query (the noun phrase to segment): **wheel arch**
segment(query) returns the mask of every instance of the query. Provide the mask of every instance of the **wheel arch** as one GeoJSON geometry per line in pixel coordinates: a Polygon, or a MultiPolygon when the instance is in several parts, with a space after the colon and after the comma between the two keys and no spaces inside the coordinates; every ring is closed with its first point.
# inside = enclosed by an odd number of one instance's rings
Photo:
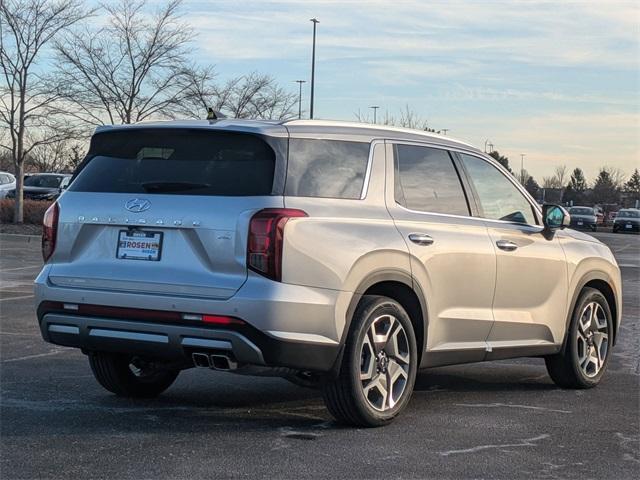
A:
{"type": "Polygon", "coordinates": [[[338,373],[342,359],[347,336],[349,333],[356,308],[364,295],[382,295],[393,299],[402,305],[407,312],[414,326],[417,346],[419,354],[418,365],[420,364],[426,343],[428,320],[426,299],[421,289],[409,273],[396,269],[383,269],[375,272],[363,279],[358,286],[347,308],[345,325],[341,340],[341,349],[332,371],[338,373]]]}
{"type": "Polygon", "coordinates": [[[615,292],[614,283],[610,276],[606,273],[602,271],[591,271],[582,276],[578,282],[574,291],[568,311],[565,326],[565,332],[562,349],[565,349],[568,336],[569,326],[574,313],[574,310],[580,294],[584,288],[593,288],[601,292],[606,298],[613,317],[613,336],[612,345],[615,345],[617,338],[619,319],[619,308],[618,299],[615,292]]]}

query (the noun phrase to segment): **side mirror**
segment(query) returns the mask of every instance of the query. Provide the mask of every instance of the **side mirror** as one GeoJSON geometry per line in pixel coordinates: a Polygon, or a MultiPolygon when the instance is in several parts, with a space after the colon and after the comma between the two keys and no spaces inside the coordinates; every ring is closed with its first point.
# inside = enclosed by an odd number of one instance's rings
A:
{"type": "Polygon", "coordinates": [[[570,226],[570,215],[566,209],[559,205],[547,204],[542,206],[543,222],[546,231],[550,232],[570,226]]]}

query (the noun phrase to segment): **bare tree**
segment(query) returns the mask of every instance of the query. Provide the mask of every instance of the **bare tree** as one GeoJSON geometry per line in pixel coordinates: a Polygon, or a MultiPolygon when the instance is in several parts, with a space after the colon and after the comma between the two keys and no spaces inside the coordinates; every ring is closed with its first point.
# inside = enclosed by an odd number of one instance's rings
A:
{"type": "MultiPolygon", "coordinates": [[[[413,110],[412,110],[408,104],[399,111],[398,115],[391,114],[386,109],[384,115],[378,123],[385,125],[416,129],[435,133],[439,133],[441,132],[429,127],[428,121],[413,110]]],[[[355,114],[356,119],[360,122],[367,123],[373,123],[369,116],[358,111],[355,114]]]]}
{"type": "Polygon", "coordinates": [[[25,159],[34,148],[55,142],[70,135],[70,124],[60,119],[60,91],[50,79],[36,73],[38,59],[44,48],[62,32],[91,13],[83,9],[79,0],[0,0],[0,73],[2,77],[0,84],[0,123],[9,133],[2,136],[0,148],[10,152],[16,176],[16,206],[13,220],[20,224],[23,220],[23,179],[25,159]]]}
{"type": "Polygon", "coordinates": [[[88,28],[75,32],[56,42],[57,59],[60,83],[66,86],[66,97],[75,107],[75,114],[78,119],[91,125],[139,122],[150,118],[171,116],[172,110],[188,99],[193,75],[187,60],[189,52],[188,44],[192,36],[192,29],[180,20],[179,9],[182,0],[172,0],[156,9],[153,13],[147,13],[145,0],[121,0],[116,3],[105,3],[102,8],[106,11],[109,17],[107,25],[97,29],[88,28]]]}
{"type": "Polygon", "coordinates": [[[566,165],[560,165],[555,167],[554,174],[551,176],[543,177],[543,188],[549,188],[560,189],[564,188],[567,182],[567,169],[566,165]]]}
{"type": "Polygon", "coordinates": [[[289,92],[277,84],[273,77],[255,72],[246,75],[233,78],[220,85],[216,81],[216,75],[213,68],[201,69],[191,68],[192,78],[189,91],[190,101],[183,104],[182,108],[176,109],[177,113],[195,118],[202,118],[208,107],[234,118],[272,119],[280,120],[294,117],[298,98],[296,94],[289,92]]]}
{"type": "Polygon", "coordinates": [[[27,161],[28,165],[36,171],[41,172],[58,172],[65,171],[72,172],[82,159],[84,150],[80,143],[71,141],[66,138],[56,142],[40,145],[32,150],[27,161]]]}

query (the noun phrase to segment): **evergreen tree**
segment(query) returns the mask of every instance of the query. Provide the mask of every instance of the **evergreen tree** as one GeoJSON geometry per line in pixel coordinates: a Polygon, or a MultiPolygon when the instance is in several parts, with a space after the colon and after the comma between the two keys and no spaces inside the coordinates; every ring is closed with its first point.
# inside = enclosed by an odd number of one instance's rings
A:
{"type": "Polygon", "coordinates": [[[534,199],[538,200],[538,196],[540,188],[539,185],[536,181],[532,176],[528,176],[528,177],[524,185],[526,190],[534,199]]]}
{"type": "Polygon", "coordinates": [[[570,180],[565,190],[564,197],[564,201],[576,205],[584,204],[586,200],[587,183],[583,171],[579,168],[573,169],[570,180]]]}
{"type": "Polygon", "coordinates": [[[509,161],[508,157],[502,155],[497,151],[493,151],[488,154],[497,161],[505,168],[511,173],[513,174],[513,170],[511,169],[509,165],[509,161]]]}
{"type": "Polygon", "coordinates": [[[634,199],[640,199],[640,174],[637,168],[636,168],[630,178],[625,184],[625,191],[631,194],[634,199]]]}
{"type": "Polygon", "coordinates": [[[597,204],[610,204],[619,203],[620,197],[620,192],[607,168],[601,168],[593,186],[592,201],[597,204]]]}

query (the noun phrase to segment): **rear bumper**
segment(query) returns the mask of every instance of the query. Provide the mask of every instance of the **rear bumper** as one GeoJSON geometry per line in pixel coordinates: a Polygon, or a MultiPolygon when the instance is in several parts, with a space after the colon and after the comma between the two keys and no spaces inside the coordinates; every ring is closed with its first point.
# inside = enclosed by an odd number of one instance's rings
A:
{"type": "Polygon", "coordinates": [[[285,367],[323,372],[331,371],[339,350],[337,345],[310,345],[272,339],[248,326],[240,327],[242,332],[224,328],[214,328],[81,316],[56,312],[40,314],[39,322],[42,335],[45,341],[59,345],[80,348],[84,351],[104,351],[148,356],[154,358],[180,362],[191,365],[192,353],[225,354],[240,364],[285,367]]]}
{"type": "Polygon", "coordinates": [[[631,227],[627,227],[628,224],[618,223],[614,223],[613,228],[614,231],[627,232],[640,232],[640,224],[631,224],[631,227]]]}
{"type": "Polygon", "coordinates": [[[581,225],[576,222],[572,221],[570,227],[571,228],[577,230],[586,230],[595,231],[597,228],[598,224],[595,222],[588,222],[584,221],[581,225]]]}
{"type": "Polygon", "coordinates": [[[347,305],[352,293],[277,283],[251,276],[235,296],[227,300],[214,300],[163,295],[138,294],[60,287],[47,282],[48,265],[36,279],[35,290],[41,334],[46,341],[59,345],[80,348],[86,351],[109,351],[142,355],[190,362],[193,352],[229,354],[242,364],[289,367],[294,369],[324,372],[332,370],[339,354],[345,314],[340,312],[340,305],[347,305]],[[85,304],[199,314],[227,315],[242,319],[247,324],[240,326],[213,326],[201,322],[157,321],[153,319],[116,318],[82,315],[77,312],[46,309],[43,302],[59,302],[63,304],[85,304]]]}

